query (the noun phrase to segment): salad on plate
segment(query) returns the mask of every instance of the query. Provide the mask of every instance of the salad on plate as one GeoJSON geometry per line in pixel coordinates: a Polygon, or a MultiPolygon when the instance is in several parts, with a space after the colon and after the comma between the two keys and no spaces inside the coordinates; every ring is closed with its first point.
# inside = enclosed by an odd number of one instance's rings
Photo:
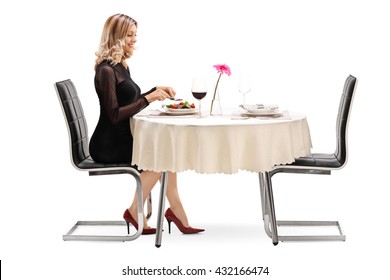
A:
{"type": "Polygon", "coordinates": [[[183,101],[176,102],[164,105],[163,106],[163,110],[165,113],[172,114],[180,115],[187,114],[192,114],[196,112],[197,111],[194,103],[191,103],[187,101],[183,100],[183,101]]]}

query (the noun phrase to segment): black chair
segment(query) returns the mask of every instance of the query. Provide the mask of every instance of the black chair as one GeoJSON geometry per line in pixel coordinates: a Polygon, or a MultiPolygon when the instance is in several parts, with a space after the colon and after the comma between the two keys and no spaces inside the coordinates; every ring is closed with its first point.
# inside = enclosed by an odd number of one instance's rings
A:
{"type": "Polygon", "coordinates": [[[331,171],[341,169],[346,165],[348,157],[348,147],[347,143],[348,129],[348,124],[350,117],[351,107],[357,82],[356,78],[350,75],[345,82],[339,106],[336,125],[336,149],[334,153],[314,153],[305,157],[297,158],[293,163],[286,165],[275,166],[271,172],[259,173],[260,189],[261,193],[263,216],[265,228],[267,233],[272,240],[274,245],[277,245],[279,241],[345,241],[346,238],[338,221],[280,221],[276,220],[274,200],[271,180],[272,176],[278,173],[324,174],[330,175],[331,171]],[[278,226],[315,227],[336,227],[338,234],[332,235],[312,235],[290,236],[278,236],[278,226]]]}
{"type": "MultiPolygon", "coordinates": [[[[137,199],[138,201],[137,207],[139,226],[137,232],[132,235],[123,235],[119,236],[107,235],[87,235],[75,234],[75,231],[82,226],[126,226],[125,221],[79,221],[71,228],[67,234],[63,235],[63,240],[91,240],[114,241],[128,241],[136,239],[141,235],[143,227],[143,215],[142,192],[142,187],[138,171],[129,164],[102,164],[93,161],[89,153],[89,142],[87,125],[82,106],[75,87],[70,79],[55,83],[55,87],[61,106],[65,119],[68,130],[70,143],[71,159],[72,164],[77,170],[84,171],[88,171],[90,176],[101,175],[124,174],[129,174],[134,177],[136,184],[137,199]]],[[[148,204],[148,213],[147,217],[149,218],[151,214],[151,201],[149,195],[148,204]]]]}

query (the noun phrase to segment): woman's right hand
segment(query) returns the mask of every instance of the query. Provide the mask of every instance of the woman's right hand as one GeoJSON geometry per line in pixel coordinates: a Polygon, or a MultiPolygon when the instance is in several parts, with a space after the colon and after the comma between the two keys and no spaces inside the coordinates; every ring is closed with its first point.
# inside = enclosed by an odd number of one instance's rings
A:
{"type": "Polygon", "coordinates": [[[152,92],[145,96],[145,97],[148,101],[150,103],[154,101],[162,101],[166,99],[166,98],[170,98],[173,96],[170,96],[167,92],[160,88],[156,88],[156,90],[152,92]]]}

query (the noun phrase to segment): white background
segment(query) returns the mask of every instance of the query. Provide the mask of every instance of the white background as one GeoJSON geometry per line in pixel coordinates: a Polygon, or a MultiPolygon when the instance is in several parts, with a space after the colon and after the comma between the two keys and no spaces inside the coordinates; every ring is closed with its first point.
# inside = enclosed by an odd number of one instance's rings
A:
{"type": "MultiPolygon", "coordinates": [[[[125,279],[130,276],[122,276],[122,269],[127,267],[168,268],[203,268],[214,271],[218,266],[268,266],[270,274],[263,279],[352,279],[359,276],[381,280],[387,273],[387,263],[381,253],[389,250],[387,161],[389,157],[388,139],[388,102],[390,69],[389,8],[385,1],[333,0],[329,1],[289,0],[265,1],[244,0],[148,1],[16,1],[0,4],[1,52],[1,131],[0,255],[3,279],[125,279]],[[190,85],[193,76],[200,73],[208,77],[211,88],[217,77],[213,64],[225,63],[231,67],[232,76],[223,76],[221,84],[222,106],[236,106],[241,100],[237,88],[238,73],[251,73],[254,88],[248,96],[248,101],[278,104],[281,108],[306,113],[309,120],[314,152],[332,152],[335,147],[335,122],[339,100],[345,79],[350,73],[359,79],[349,127],[349,161],[346,167],[330,176],[276,175],[274,181],[277,216],[281,219],[301,219],[340,220],[347,236],[347,242],[319,243],[281,243],[274,247],[262,228],[257,174],[242,172],[232,175],[200,175],[189,171],[179,175],[180,192],[192,226],[206,228],[206,233],[193,236],[182,235],[175,227],[169,236],[166,225],[161,249],[154,248],[154,236],[144,236],[133,242],[122,243],[80,242],[63,242],[62,235],[78,220],[119,220],[132,198],[135,185],[126,177],[90,177],[85,173],[76,171],[70,164],[67,133],[63,117],[53,86],[54,82],[70,78],[76,84],[92,134],[98,115],[98,103],[93,84],[93,65],[102,27],[107,17],[118,12],[130,15],[138,21],[138,49],[129,61],[133,78],[144,91],[156,85],[172,85],[181,97],[191,100],[190,85]]],[[[159,186],[153,190],[154,212],[150,224],[155,227],[159,186]]],[[[211,274],[188,279],[223,279],[227,277],[211,274]]],[[[235,279],[254,279],[259,276],[236,276],[235,279]]],[[[210,105],[210,93],[204,101],[205,107],[210,105]]],[[[131,279],[151,279],[139,276],[131,279]]]]}

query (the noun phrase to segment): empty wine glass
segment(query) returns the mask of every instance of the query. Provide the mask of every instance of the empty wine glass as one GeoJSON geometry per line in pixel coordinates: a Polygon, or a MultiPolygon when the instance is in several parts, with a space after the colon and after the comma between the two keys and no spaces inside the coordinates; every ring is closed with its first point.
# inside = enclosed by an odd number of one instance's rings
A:
{"type": "Polygon", "coordinates": [[[246,94],[250,92],[251,90],[251,79],[249,75],[240,75],[238,79],[238,89],[240,93],[241,93],[243,97],[243,101],[242,105],[245,105],[246,103],[245,98],[246,94]]]}
{"type": "Polygon", "coordinates": [[[191,87],[192,95],[198,100],[199,104],[199,117],[201,117],[201,99],[202,99],[206,96],[207,92],[207,82],[205,78],[206,77],[194,77],[192,83],[192,89],[191,87]]]}

